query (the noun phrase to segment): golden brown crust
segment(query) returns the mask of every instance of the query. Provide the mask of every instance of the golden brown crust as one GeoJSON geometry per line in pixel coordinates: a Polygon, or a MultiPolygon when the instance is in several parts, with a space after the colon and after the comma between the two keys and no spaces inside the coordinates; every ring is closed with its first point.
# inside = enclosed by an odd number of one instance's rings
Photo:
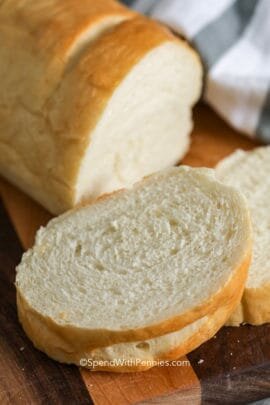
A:
{"type": "Polygon", "coordinates": [[[247,271],[250,263],[251,255],[251,248],[250,246],[247,253],[242,263],[236,268],[227,284],[222,288],[208,300],[192,310],[159,323],[142,328],[122,331],[98,330],[88,330],[84,328],[80,328],[67,324],[58,324],[48,317],[43,316],[30,307],[26,301],[21,295],[17,286],[17,303],[19,318],[26,333],[33,342],[36,347],[45,352],[54,358],[60,359],[63,351],[75,353],[86,353],[96,348],[104,347],[123,342],[142,341],[176,331],[186,326],[208,314],[211,314],[221,307],[234,305],[237,294],[242,291],[247,277],[247,271]],[[49,341],[52,347],[48,353],[49,341]],[[57,346],[60,350],[57,354],[57,346]]]}
{"type": "MultiPolygon", "coordinates": [[[[64,79],[66,69],[83,34],[100,29],[100,25],[106,22],[108,29],[126,19],[133,18],[135,14],[113,0],[66,0],[49,0],[45,2],[41,2],[34,0],[9,0],[0,6],[0,75],[6,79],[1,84],[0,107],[0,173],[14,184],[30,195],[53,213],[57,214],[66,210],[74,205],[74,190],[73,177],[67,164],[64,168],[62,157],[64,149],[69,156],[71,142],[65,138],[65,134],[51,126],[48,117],[49,112],[47,103],[55,90],[64,79]]],[[[72,158],[79,165],[76,145],[74,145],[72,158]]],[[[69,119],[74,120],[76,116],[69,119]]]]}
{"type": "Polygon", "coordinates": [[[15,23],[19,29],[26,31],[30,34],[29,38],[34,39],[32,44],[39,57],[50,58],[56,58],[61,63],[70,51],[75,42],[88,28],[97,24],[106,18],[116,16],[122,16],[128,18],[133,18],[136,14],[119,3],[114,0],[64,0],[47,0],[44,2],[33,0],[10,0],[0,7],[0,22],[11,24],[15,23]]]}
{"type": "Polygon", "coordinates": [[[235,312],[231,316],[228,320],[226,324],[228,326],[238,326],[242,323],[247,323],[253,325],[259,325],[270,322],[270,284],[268,283],[261,287],[255,288],[245,288],[242,299],[235,312]]]}

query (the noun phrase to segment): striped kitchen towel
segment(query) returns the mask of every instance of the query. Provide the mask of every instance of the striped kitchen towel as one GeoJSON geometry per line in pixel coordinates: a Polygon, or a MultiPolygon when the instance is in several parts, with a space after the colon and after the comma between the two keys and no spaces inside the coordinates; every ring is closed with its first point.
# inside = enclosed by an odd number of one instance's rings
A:
{"type": "Polygon", "coordinates": [[[235,128],[250,136],[270,144],[270,0],[122,0],[127,4],[135,9],[152,17],[164,23],[180,34],[186,37],[200,53],[206,72],[204,99],[227,121],[235,128]]]}

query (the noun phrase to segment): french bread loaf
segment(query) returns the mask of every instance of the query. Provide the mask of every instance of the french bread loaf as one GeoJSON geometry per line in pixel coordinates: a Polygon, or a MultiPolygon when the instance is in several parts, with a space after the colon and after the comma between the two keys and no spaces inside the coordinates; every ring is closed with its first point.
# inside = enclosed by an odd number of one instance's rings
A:
{"type": "Polygon", "coordinates": [[[254,232],[254,242],[253,257],[247,281],[242,300],[237,309],[228,321],[228,325],[237,326],[243,322],[255,325],[259,325],[270,321],[270,259],[269,255],[270,237],[269,193],[270,187],[269,175],[270,171],[270,146],[266,147],[260,147],[250,152],[246,152],[239,150],[223,160],[217,166],[216,171],[219,178],[227,184],[235,187],[243,192],[247,199],[251,214],[254,232]]]}
{"type": "Polygon", "coordinates": [[[30,0],[11,0],[0,3],[0,74],[2,78],[0,96],[0,174],[30,195],[54,214],[59,214],[86,199],[93,199],[102,194],[131,185],[145,175],[174,164],[181,159],[188,149],[191,126],[191,107],[199,97],[201,85],[201,67],[198,57],[185,42],[178,39],[162,26],[130,11],[113,0],[49,0],[45,2],[30,0]]]}
{"type": "Polygon", "coordinates": [[[228,306],[235,303],[235,298],[243,288],[251,255],[251,232],[249,214],[244,197],[236,190],[217,181],[212,170],[179,167],[169,169],[148,177],[129,190],[124,190],[102,198],[93,204],[73,210],[51,221],[47,227],[39,229],[34,247],[24,254],[16,275],[17,301],[19,317],[23,327],[35,346],[55,358],[65,362],[64,352],[70,362],[76,362],[79,354],[117,343],[143,341],[174,332],[215,311],[220,307],[228,306]]]}

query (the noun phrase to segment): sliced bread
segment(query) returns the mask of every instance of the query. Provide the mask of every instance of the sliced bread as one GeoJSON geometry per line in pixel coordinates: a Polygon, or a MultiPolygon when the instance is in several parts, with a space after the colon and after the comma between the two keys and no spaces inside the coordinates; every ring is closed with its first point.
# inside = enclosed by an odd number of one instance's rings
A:
{"type": "Polygon", "coordinates": [[[247,199],[251,214],[254,231],[254,244],[253,257],[245,289],[241,303],[233,315],[228,322],[229,325],[238,325],[244,322],[256,325],[262,324],[270,321],[270,252],[269,248],[270,244],[270,215],[269,206],[270,184],[269,176],[270,170],[270,147],[260,147],[251,152],[237,151],[222,161],[217,166],[216,171],[219,178],[227,184],[235,187],[243,192],[247,199]]]}
{"type": "MultiPolygon", "coordinates": [[[[81,352],[69,354],[60,350],[56,353],[54,345],[49,351],[56,360],[67,363],[73,363],[97,371],[128,372],[143,371],[158,365],[167,365],[170,361],[178,359],[190,352],[214,336],[217,331],[222,327],[239,302],[243,292],[244,284],[235,296],[234,300],[229,301],[227,305],[221,307],[213,313],[205,316],[177,331],[155,338],[144,341],[136,342],[120,343],[107,347],[95,349],[89,352],[81,352]]],[[[46,344],[47,350],[51,342],[47,340],[46,344]]]]}
{"type": "Polygon", "coordinates": [[[76,353],[88,352],[94,349],[118,343],[145,340],[176,331],[233,301],[245,282],[251,254],[251,228],[248,209],[244,197],[236,190],[217,181],[212,170],[182,167],[169,169],[146,178],[131,189],[118,192],[101,199],[95,203],[69,212],[51,221],[47,227],[39,229],[34,247],[26,253],[17,269],[16,283],[19,318],[26,332],[37,347],[57,359],[59,351],[71,354],[68,361],[76,361],[76,353]]]}

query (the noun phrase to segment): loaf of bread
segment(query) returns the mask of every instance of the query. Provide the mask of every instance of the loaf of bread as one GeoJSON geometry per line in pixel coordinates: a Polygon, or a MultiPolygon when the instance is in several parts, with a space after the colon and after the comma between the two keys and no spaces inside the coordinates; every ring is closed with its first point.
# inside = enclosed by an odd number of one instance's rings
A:
{"type": "Polygon", "coordinates": [[[243,192],[247,199],[250,210],[254,231],[254,242],[253,257],[249,272],[248,278],[241,303],[228,322],[228,325],[237,326],[243,322],[255,325],[259,325],[270,321],[270,224],[269,198],[270,184],[269,176],[270,170],[270,147],[260,147],[250,152],[246,152],[239,150],[223,160],[218,165],[216,169],[218,177],[227,184],[234,186],[243,192]]]}
{"type": "MultiPolygon", "coordinates": [[[[38,232],[34,247],[24,254],[16,275],[17,303],[20,322],[35,346],[59,361],[78,364],[80,358],[91,358],[92,350],[116,344],[149,340],[176,331],[224,307],[228,316],[239,300],[246,280],[251,253],[251,231],[249,213],[244,197],[236,190],[217,181],[212,170],[181,167],[166,170],[146,178],[129,190],[124,190],[102,198],[93,204],[73,210],[53,220],[38,232]]],[[[182,339],[175,347],[175,353],[181,352],[182,339]]],[[[198,345],[203,341],[203,336],[195,338],[198,345]]],[[[217,330],[214,326],[209,335],[217,330]]],[[[221,317],[218,327],[224,321],[221,317]]]]}
{"type": "Polygon", "coordinates": [[[178,39],[162,26],[130,11],[113,0],[49,0],[45,1],[27,0],[8,0],[0,3],[0,73],[1,77],[0,94],[0,174],[30,195],[54,214],[59,214],[85,200],[95,199],[99,195],[129,186],[142,177],[178,162],[188,150],[191,126],[191,107],[199,97],[201,86],[201,65],[197,55],[184,41],[178,39]]]}

